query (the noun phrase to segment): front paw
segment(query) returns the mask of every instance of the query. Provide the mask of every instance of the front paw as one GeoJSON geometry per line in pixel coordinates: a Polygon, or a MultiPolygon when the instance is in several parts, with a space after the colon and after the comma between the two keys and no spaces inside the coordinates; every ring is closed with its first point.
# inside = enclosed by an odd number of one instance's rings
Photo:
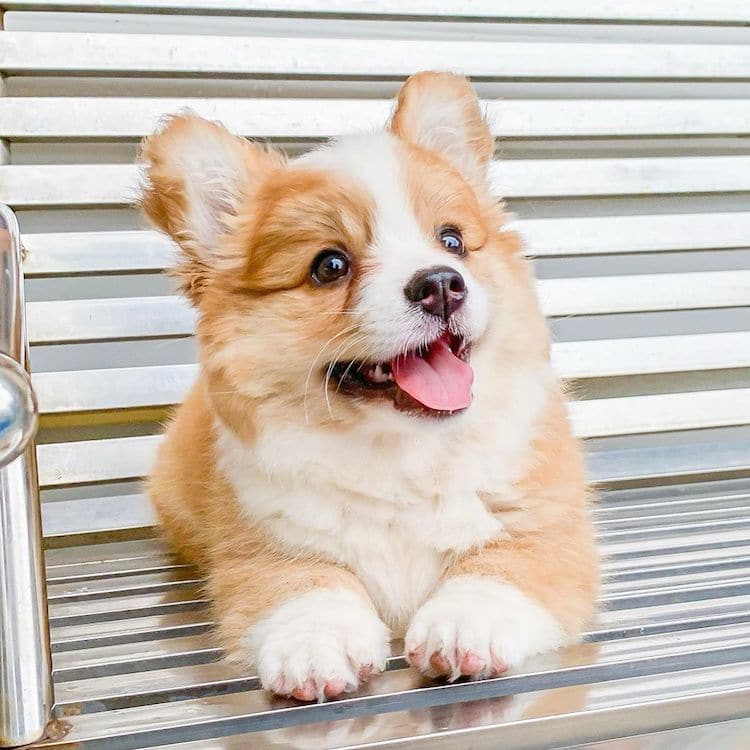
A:
{"type": "Polygon", "coordinates": [[[529,656],[558,648],[566,641],[566,635],[559,623],[547,610],[514,586],[491,578],[467,575],[449,579],[416,612],[405,638],[407,657],[411,664],[429,676],[447,676],[452,680],[464,675],[478,679],[496,676],[519,665],[529,656]]]}
{"type": "Polygon", "coordinates": [[[389,632],[370,605],[355,593],[345,589],[318,589],[290,599],[252,627],[245,641],[263,687],[281,695],[292,696],[300,700],[324,700],[354,690],[374,672],[382,671],[390,651],[389,632]]]}

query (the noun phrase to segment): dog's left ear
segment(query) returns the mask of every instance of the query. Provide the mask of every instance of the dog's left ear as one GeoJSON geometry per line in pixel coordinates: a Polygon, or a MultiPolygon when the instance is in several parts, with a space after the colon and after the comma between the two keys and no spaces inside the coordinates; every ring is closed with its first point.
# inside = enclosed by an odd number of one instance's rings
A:
{"type": "Polygon", "coordinates": [[[390,124],[390,130],[399,137],[427,149],[439,152],[456,166],[466,179],[477,185],[485,185],[487,168],[494,151],[494,139],[482,114],[476,94],[466,78],[456,74],[437,72],[421,72],[410,77],[404,84],[399,93],[396,109],[390,124]]]}

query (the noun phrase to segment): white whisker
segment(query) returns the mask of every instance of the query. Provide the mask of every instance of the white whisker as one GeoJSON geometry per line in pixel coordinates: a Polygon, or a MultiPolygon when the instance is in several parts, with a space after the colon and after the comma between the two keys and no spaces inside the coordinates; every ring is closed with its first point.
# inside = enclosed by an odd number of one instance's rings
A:
{"type": "Polygon", "coordinates": [[[310,382],[314,368],[327,347],[338,338],[348,334],[357,328],[357,323],[347,327],[327,340],[322,346],[312,361],[307,373],[305,384],[303,401],[306,424],[309,424],[308,401],[307,402],[310,382]]]}

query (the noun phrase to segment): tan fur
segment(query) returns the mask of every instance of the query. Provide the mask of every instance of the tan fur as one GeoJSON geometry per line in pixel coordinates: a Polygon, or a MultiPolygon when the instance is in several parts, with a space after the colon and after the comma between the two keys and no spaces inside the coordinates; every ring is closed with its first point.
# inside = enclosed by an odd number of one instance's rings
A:
{"type": "Polygon", "coordinates": [[[169,426],[169,439],[165,441],[148,487],[149,494],[157,510],[160,523],[174,549],[184,558],[200,567],[207,576],[207,592],[212,602],[219,629],[219,638],[231,658],[241,662],[241,640],[252,622],[279,603],[294,595],[318,588],[348,587],[369,601],[363,586],[351,572],[338,565],[304,556],[293,558],[286,554],[260,529],[248,523],[230,489],[216,470],[217,459],[213,439],[213,413],[208,401],[205,381],[200,379],[169,426]]]}
{"type": "Polygon", "coordinates": [[[434,148],[434,144],[422,142],[419,122],[421,113],[434,102],[456,103],[459,116],[454,119],[454,126],[462,130],[462,139],[471,151],[476,164],[482,168],[486,167],[494,152],[494,140],[479,107],[475,93],[465,77],[447,73],[426,71],[411,76],[402,87],[398,95],[397,106],[390,125],[391,130],[402,139],[413,144],[419,144],[427,148],[434,148]]]}
{"type": "MultiPolygon", "coordinates": [[[[221,127],[187,115],[172,119],[143,145],[146,181],[143,203],[147,215],[182,246],[183,258],[178,270],[184,291],[197,307],[202,375],[170,424],[148,487],[169,542],[179,553],[205,570],[223,644],[239,659],[242,638],[253,623],[292,596],[318,588],[350,588],[370,600],[364,586],[350,570],[327,559],[288,549],[250,520],[218,467],[216,420],[249,446],[256,443],[262,430],[279,428],[294,418],[323,430],[355,433],[359,424],[383,405],[359,404],[336,396],[335,417],[321,398],[308,400],[310,364],[329,362],[349,326],[358,332],[350,311],[361,273],[378,263],[371,253],[373,205],[368,195],[341,175],[286,163],[281,156],[228,133],[221,127]],[[234,154],[237,164],[230,191],[221,197],[220,225],[214,246],[202,247],[199,228],[192,225],[188,182],[191,178],[181,150],[210,141],[234,154]],[[326,247],[346,248],[355,266],[351,281],[316,290],[308,278],[311,260],[326,247]]],[[[451,561],[444,576],[475,574],[510,582],[548,609],[572,636],[580,632],[592,615],[597,592],[598,570],[580,450],[569,429],[562,394],[553,388],[512,491],[499,496],[490,492],[481,497],[486,506],[503,517],[506,534],[451,561]]],[[[502,229],[502,206],[471,177],[471,188],[453,161],[419,142],[417,115],[425,97],[451,97],[458,103],[469,148],[480,170],[490,160],[494,144],[470,86],[462,77],[430,73],[415,75],[403,87],[390,129],[403,140],[405,175],[414,213],[428,237],[443,224],[458,225],[470,250],[465,264],[489,292],[494,312],[510,322],[502,347],[488,334],[494,368],[500,373],[507,361],[536,365],[549,359],[549,338],[538,305],[528,263],[521,257],[519,237],[502,229]]]]}
{"type": "Polygon", "coordinates": [[[540,603],[560,621],[571,636],[576,636],[591,619],[598,590],[599,577],[598,560],[589,512],[589,496],[585,489],[585,480],[580,450],[569,430],[561,398],[556,393],[551,400],[546,417],[533,444],[529,470],[516,487],[517,493],[509,507],[505,498],[488,498],[489,503],[497,502],[506,512],[507,536],[465,554],[450,567],[445,577],[469,574],[488,576],[512,583],[540,603]]]}

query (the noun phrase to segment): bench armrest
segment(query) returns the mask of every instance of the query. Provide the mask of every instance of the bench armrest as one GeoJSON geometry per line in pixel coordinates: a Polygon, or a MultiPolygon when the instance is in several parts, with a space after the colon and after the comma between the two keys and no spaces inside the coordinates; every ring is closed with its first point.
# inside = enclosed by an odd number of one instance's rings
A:
{"type": "Polygon", "coordinates": [[[51,717],[53,699],[39,492],[33,440],[37,424],[37,407],[27,370],[28,360],[24,318],[22,256],[18,226],[13,212],[7,206],[0,206],[0,697],[0,746],[14,746],[33,742],[42,736],[51,717]]]}

